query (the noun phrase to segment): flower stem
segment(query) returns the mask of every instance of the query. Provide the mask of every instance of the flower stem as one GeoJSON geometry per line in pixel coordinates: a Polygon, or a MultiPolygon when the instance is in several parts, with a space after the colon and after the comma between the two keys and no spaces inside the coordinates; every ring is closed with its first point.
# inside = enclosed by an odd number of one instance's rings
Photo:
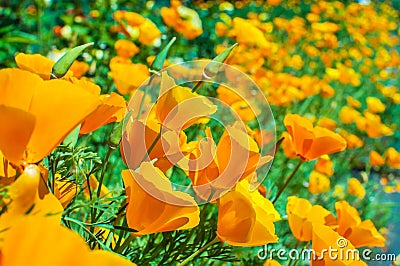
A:
{"type": "Polygon", "coordinates": [[[199,249],[191,255],[178,265],[179,266],[183,266],[187,264],[192,260],[203,252],[207,249],[214,244],[218,243],[220,241],[218,237],[215,237],[215,238],[199,249]]]}
{"type": "Polygon", "coordinates": [[[104,178],[107,165],[112,152],[114,149],[110,147],[108,147],[107,153],[105,157],[103,166],[97,190],[97,197],[100,197],[101,191],[102,186],[104,178]]]}
{"type": "Polygon", "coordinates": [[[142,160],[142,162],[145,161],[148,156],[150,156],[150,154],[154,148],[156,144],[157,144],[161,137],[161,128],[160,131],[152,143],[144,156],[142,160]]]}
{"type": "Polygon", "coordinates": [[[199,80],[193,88],[192,87],[192,92],[196,92],[197,90],[201,88],[201,86],[203,83],[203,82],[201,79],[200,82],[199,80]]]}
{"type": "Polygon", "coordinates": [[[282,187],[281,187],[276,196],[272,202],[274,204],[278,199],[286,188],[293,178],[300,167],[304,161],[300,159],[298,163],[290,175],[287,179],[282,187]]]}

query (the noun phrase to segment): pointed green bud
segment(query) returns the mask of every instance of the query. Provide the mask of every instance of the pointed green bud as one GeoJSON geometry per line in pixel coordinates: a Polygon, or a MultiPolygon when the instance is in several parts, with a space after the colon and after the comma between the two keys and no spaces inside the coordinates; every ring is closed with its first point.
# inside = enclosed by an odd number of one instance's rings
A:
{"type": "Polygon", "coordinates": [[[167,57],[169,50],[175,41],[177,37],[173,37],[170,41],[160,52],[155,58],[150,68],[152,69],[150,70],[160,71],[163,67],[165,61],[167,57]]]}
{"type": "Polygon", "coordinates": [[[50,75],[52,79],[61,78],[65,75],[73,63],[76,58],[82,53],[84,49],[94,44],[95,43],[91,42],[74,48],[65,53],[54,65],[50,74],[50,75]]]}
{"type": "Polygon", "coordinates": [[[210,79],[214,77],[218,72],[221,65],[228,57],[237,44],[236,42],[235,44],[230,47],[226,49],[218,55],[209,63],[207,65],[204,69],[203,72],[203,77],[207,79],[210,79]]]}

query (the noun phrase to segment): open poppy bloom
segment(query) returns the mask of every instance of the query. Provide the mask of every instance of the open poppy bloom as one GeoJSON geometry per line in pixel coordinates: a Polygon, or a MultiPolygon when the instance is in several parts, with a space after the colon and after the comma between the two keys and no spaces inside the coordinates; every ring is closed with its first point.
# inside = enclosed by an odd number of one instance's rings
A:
{"type": "Polygon", "coordinates": [[[165,128],[172,130],[182,130],[187,128],[196,123],[200,122],[206,117],[216,112],[217,108],[209,99],[194,92],[192,92],[190,88],[186,87],[177,86],[173,78],[171,78],[165,70],[163,73],[162,71],[160,94],[156,106],[155,113],[158,120],[165,128]]]}
{"type": "Polygon", "coordinates": [[[297,154],[302,160],[307,161],[313,160],[318,158],[325,154],[329,154],[341,151],[346,148],[346,141],[339,135],[327,129],[318,126],[314,127],[310,121],[296,114],[287,114],[284,120],[284,123],[292,140],[293,146],[297,154]]]}
{"type": "Polygon", "coordinates": [[[385,238],[378,232],[371,220],[361,221],[358,211],[354,207],[350,206],[348,202],[344,201],[340,201],[335,204],[337,214],[338,222],[337,232],[342,236],[349,240],[356,248],[368,246],[373,247],[377,246],[379,247],[383,247],[385,242],[385,238]]]}
{"type": "Polygon", "coordinates": [[[87,117],[83,122],[80,129],[80,134],[86,134],[92,132],[97,129],[106,124],[113,122],[120,122],[123,118],[126,112],[126,102],[123,97],[112,91],[110,95],[104,94],[98,96],[101,102],[98,108],[87,117]]]}
{"type": "Polygon", "coordinates": [[[44,81],[38,76],[30,72],[18,69],[4,69],[0,71],[0,83],[4,85],[0,89],[0,122],[0,148],[5,158],[14,163],[18,164],[23,160],[29,163],[38,162],[46,156],[77,126],[90,114],[99,106],[99,100],[83,89],[65,80],[54,80],[44,81]]]}
{"type": "Polygon", "coordinates": [[[294,196],[290,196],[288,200],[286,208],[286,212],[288,216],[288,220],[290,228],[293,234],[297,240],[302,241],[310,241],[312,238],[313,230],[313,224],[332,225],[336,223],[336,220],[332,213],[327,210],[319,205],[311,205],[309,201],[305,199],[299,198],[294,196]]]}
{"type": "Polygon", "coordinates": [[[275,209],[272,203],[261,195],[257,190],[250,192],[249,187],[249,183],[246,179],[238,183],[234,189],[218,199],[218,205],[219,209],[217,234],[220,240],[235,246],[259,246],[271,243],[276,243],[279,239],[275,234],[274,222],[280,220],[280,215],[275,209]]]}
{"type": "Polygon", "coordinates": [[[344,238],[330,227],[322,224],[313,224],[312,248],[316,255],[311,261],[311,265],[314,266],[334,265],[341,266],[364,266],[368,265],[360,259],[359,254],[355,249],[355,247],[345,238],[344,238]],[[327,251],[329,249],[337,251],[332,253],[333,255],[331,257],[327,251]]]}
{"type": "Polygon", "coordinates": [[[206,131],[207,138],[199,142],[197,146],[191,153],[189,157],[192,161],[190,161],[188,167],[183,167],[183,169],[189,169],[189,176],[192,181],[193,187],[199,197],[208,199],[211,196],[217,198],[223,193],[232,187],[239,181],[245,179],[251,181],[255,175],[256,170],[272,160],[272,155],[261,156],[257,143],[248,133],[246,129],[237,124],[231,126],[227,126],[219,141],[218,145],[215,145],[209,127],[206,131]]]}
{"type": "Polygon", "coordinates": [[[111,265],[132,266],[136,265],[127,259],[110,251],[100,250],[91,251],[84,239],[75,232],[60,225],[60,220],[56,221],[46,216],[28,215],[13,223],[9,230],[1,233],[1,238],[0,247],[2,265],[13,266],[25,265],[40,266],[49,266],[53,265],[64,266],[70,265],[87,266],[104,266],[111,265]]]}
{"type": "Polygon", "coordinates": [[[147,234],[192,228],[198,225],[200,220],[199,215],[199,209],[194,199],[188,194],[178,191],[173,191],[171,183],[165,175],[157,168],[148,162],[142,162],[139,172],[132,172],[129,170],[123,170],[122,175],[126,190],[128,206],[126,215],[128,226],[138,231],[134,234],[139,236],[147,234]]]}

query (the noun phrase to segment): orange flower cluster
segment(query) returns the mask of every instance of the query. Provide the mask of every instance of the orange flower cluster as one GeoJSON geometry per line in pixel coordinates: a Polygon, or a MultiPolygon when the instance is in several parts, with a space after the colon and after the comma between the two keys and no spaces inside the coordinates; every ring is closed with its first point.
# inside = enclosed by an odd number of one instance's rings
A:
{"type": "MultiPolygon", "coordinates": [[[[383,247],[386,239],[378,232],[371,220],[362,221],[357,210],[345,201],[340,201],[335,203],[337,218],[329,211],[319,205],[311,205],[307,200],[293,196],[289,197],[286,209],[290,228],[294,236],[300,241],[308,241],[312,240],[312,246],[318,257],[321,258],[321,251],[330,247],[340,250],[345,250],[358,248],[367,246],[372,247],[376,246],[383,247]],[[342,245],[339,239],[346,242],[342,245]]],[[[343,260],[343,265],[346,265],[357,258],[339,258],[343,260]]],[[[332,259],[325,255],[322,259],[326,263],[333,263],[332,259]]],[[[312,264],[317,264],[321,261],[312,261],[312,264]]],[[[367,265],[360,261],[360,265],[367,265]]]]}

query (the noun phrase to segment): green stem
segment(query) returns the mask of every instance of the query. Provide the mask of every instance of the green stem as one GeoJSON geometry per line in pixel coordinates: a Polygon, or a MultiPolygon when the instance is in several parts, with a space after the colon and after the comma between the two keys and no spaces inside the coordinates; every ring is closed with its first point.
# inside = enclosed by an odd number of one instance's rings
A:
{"type": "Polygon", "coordinates": [[[201,88],[201,86],[204,82],[200,80],[200,82],[199,80],[193,88],[192,87],[192,92],[196,92],[197,90],[201,88]]]}
{"type": "Polygon", "coordinates": [[[191,255],[178,265],[179,266],[183,266],[187,264],[207,249],[214,244],[218,243],[220,241],[218,237],[215,237],[214,239],[202,247],[191,255]]]}
{"type": "Polygon", "coordinates": [[[101,174],[99,181],[98,187],[97,190],[97,197],[100,197],[101,191],[102,186],[104,178],[107,165],[112,152],[114,149],[110,147],[108,147],[107,153],[105,158],[101,174]]]}
{"type": "Polygon", "coordinates": [[[86,227],[82,222],[69,217],[63,217],[64,222],[65,221],[69,221],[74,223],[78,225],[85,231],[94,239],[95,239],[98,244],[105,250],[111,251],[110,250],[101,240],[96,237],[96,235],[86,228],[86,227]]]}
{"type": "Polygon", "coordinates": [[[150,156],[150,154],[155,147],[155,146],[160,139],[161,137],[161,128],[160,131],[154,140],[149,148],[141,161],[145,161],[148,156],[150,156]]]}
{"type": "Polygon", "coordinates": [[[278,199],[286,188],[293,178],[300,167],[304,161],[300,159],[298,163],[290,175],[287,179],[283,186],[281,187],[276,196],[272,202],[274,204],[278,199]]]}

